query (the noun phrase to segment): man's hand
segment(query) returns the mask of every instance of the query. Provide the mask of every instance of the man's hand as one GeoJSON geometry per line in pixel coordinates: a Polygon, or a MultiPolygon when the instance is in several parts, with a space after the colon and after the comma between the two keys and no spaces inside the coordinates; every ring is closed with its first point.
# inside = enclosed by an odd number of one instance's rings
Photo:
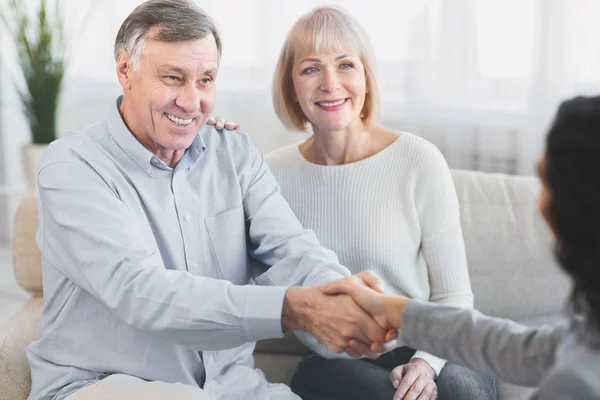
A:
{"type": "Polygon", "coordinates": [[[229,130],[239,130],[241,126],[232,121],[227,121],[221,117],[219,116],[215,118],[211,117],[208,121],[207,123],[210,125],[214,125],[216,129],[220,130],[224,129],[229,130]]]}
{"type": "MultiPolygon", "coordinates": [[[[328,283],[320,287],[323,293],[330,295],[341,294],[346,294],[351,296],[357,304],[361,306],[367,313],[371,314],[380,326],[388,328],[401,328],[402,312],[409,299],[401,296],[388,296],[376,291],[372,289],[373,285],[369,283],[373,280],[373,274],[368,272],[362,272],[355,276],[328,283]],[[359,282],[365,282],[366,284],[359,284],[359,282]]],[[[392,338],[388,337],[386,339],[390,340],[392,338]]]]}
{"type": "MultiPolygon", "coordinates": [[[[354,338],[349,341],[349,348],[345,350],[347,354],[354,358],[359,358],[363,356],[372,359],[377,359],[380,355],[388,352],[397,347],[397,343],[395,339],[398,333],[396,328],[391,328],[387,331],[384,343],[373,343],[370,347],[354,338]]],[[[383,294],[384,290],[383,283],[379,277],[370,271],[365,270],[348,279],[351,283],[359,285],[364,285],[378,293],[383,294]]],[[[327,285],[322,285],[321,288],[327,285]]]]}
{"type": "MultiPolygon", "coordinates": [[[[319,288],[312,288],[290,287],[286,293],[282,318],[283,331],[296,330],[305,331],[311,334],[321,343],[325,345],[334,353],[340,353],[347,350],[351,339],[356,339],[368,348],[372,345],[380,348],[386,337],[387,327],[382,327],[349,296],[343,294],[332,296],[324,294],[319,288]]],[[[353,353],[352,356],[364,355],[353,353]]]]}
{"type": "Polygon", "coordinates": [[[436,372],[424,359],[414,358],[409,363],[396,367],[390,374],[390,379],[396,391],[394,396],[394,400],[437,400],[438,396],[437,387],[435,383],[436,372]]]}

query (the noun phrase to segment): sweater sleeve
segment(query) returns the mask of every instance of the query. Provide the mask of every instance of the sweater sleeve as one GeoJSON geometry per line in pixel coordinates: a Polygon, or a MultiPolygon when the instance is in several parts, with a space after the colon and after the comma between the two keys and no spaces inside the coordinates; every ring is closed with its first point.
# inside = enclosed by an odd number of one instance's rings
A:
{"type": "Polygon", "coordinates": [[[468,310],[445,306],[438,306],[413,300],[403,310],[401,338],[407,345],[422,348],[449,359],[456,363],[498,378],[503,381],[521,385],[534,386],[539,384],[540,380],[555,363],[556,350],[568,331],[570,324],[567,320],[556,325],[535,328],[523,326],[513,321],[485,316],[475,310],[468,310]]]}
{"type": "MultiPolygon", "coordinates": [[[[465,308],[473,308],[473,297],[467,265],[466,255],[460,222],[458,199],[449,168],[442,154],[432,144],[432,150],[423,169],[415,191],[415,203],[418,209],[421,228],[421,249],[427,265],[431,291],[429,300],[434,303],[465,308]]],[[[422,358],[432,366],[438,375],[446,361],[422,351],[417,351],[412,358],[422,358]]]]}

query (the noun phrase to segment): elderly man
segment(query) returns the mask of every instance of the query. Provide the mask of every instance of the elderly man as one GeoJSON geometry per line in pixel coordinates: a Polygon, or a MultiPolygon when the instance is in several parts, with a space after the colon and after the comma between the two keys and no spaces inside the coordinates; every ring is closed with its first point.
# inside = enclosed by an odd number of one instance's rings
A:
{"type": "Polygon", "coordinates": [[[327,296],[314,286],[350,275],[333,253],[321,247],[312,232],[303,229],[280,194],[277,185],[263,159],[246,134],[221,135],[214,127],[205,125],[214,107],[221,46],[218,34],[211,19],[189,0],[151,0],[136,8],[120,28],[115,45],[118,78],[125,92],[106,119],[51,144],[42,159],[38,177],[40,199],[38,243],[43,255],[44,303],[42,338],[31,345],[27,353],[32,372],[32,399],[280,399],[297,398],[286,386],[269,384],[260,371],[253,369],[254,340],[281,337],[284,331],[306,331],[338,353],[346,349],[351,339],[357,339],[358,348],[381,348],[386,332],[348,296],[327,296]]]}

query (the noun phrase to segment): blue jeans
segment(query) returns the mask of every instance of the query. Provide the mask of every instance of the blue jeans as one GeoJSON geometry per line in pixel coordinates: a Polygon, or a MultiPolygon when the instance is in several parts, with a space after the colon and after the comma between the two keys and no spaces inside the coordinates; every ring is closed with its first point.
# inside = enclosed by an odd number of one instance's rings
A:
{"type": "MultiPolygon", "coordinates": [[[[292,390],[304,400],[392,400],[395,392],[388,374],[397,366],[407,363],[414,354],[415,350],[405,347],[401,347],[383,355],[377,360],[362,359],[358,360],[338,359],[329,360],[313,354],[308,357],[300,363],[291,383],[292,390]]],[[[497,382],[494,378],[448,362],[442,370],[436,380],[439,400],[494,400],[498,399],[497,382]]]]}

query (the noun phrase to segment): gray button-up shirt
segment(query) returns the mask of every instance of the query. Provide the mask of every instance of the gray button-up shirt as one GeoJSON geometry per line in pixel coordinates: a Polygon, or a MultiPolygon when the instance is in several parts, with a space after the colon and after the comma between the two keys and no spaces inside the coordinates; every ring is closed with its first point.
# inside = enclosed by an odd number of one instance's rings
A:
{"type": "Polygon", "coordinates": [[[125,125],[118,110],[119,100],[107,119],[52,143],[44,154],[39,171],[39,224],[37,242],[42,254],[44,300],[42,336],[26,350],[32,373],[31,399],[62,399],[77,389],[115,372],[147,379],[201,386],[223,399],[232,390],[245,399],[264,398],[267,390],[263,375],[253,369],[252,354],[255,340],[282,336],[281,313],[287,285],[311,286],[350,275],[332,252],[323,248],[311,231],[303,229],[282,196],[264,160],[247,135],[235,132],[225,134],[205,125],[176,167],[170,168],[138,142],[125,125]]]}

